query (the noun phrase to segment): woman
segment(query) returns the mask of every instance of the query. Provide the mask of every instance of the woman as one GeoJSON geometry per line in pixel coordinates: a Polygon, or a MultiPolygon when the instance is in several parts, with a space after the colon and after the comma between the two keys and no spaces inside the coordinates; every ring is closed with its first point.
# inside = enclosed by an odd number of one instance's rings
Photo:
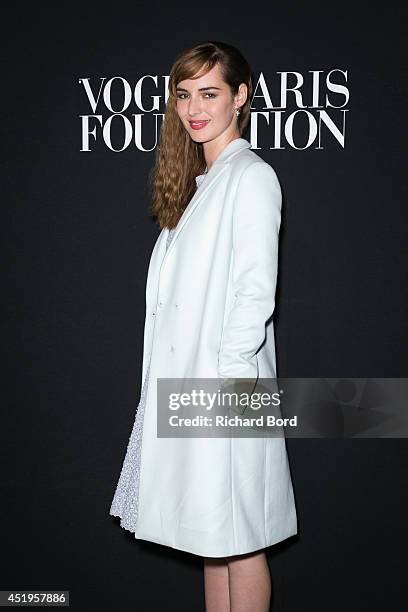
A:
{"type": "Polygon", "coordinates": [[[281,189],[274,170],[250,149],[250,143],[240,136],[249,122],[252,84],[249,66],[237,48],[218,42],[205,42],[180,54],[170,72],[169,94],[153,176],[153,202],[151,210],[162,230],[152,252],[147,279],[141,400],[110,513],[121,518],[121,526],[135,533],[135,537],[203,556],[206,610],[261,611],[269,609],[271,584],[264,548],[297,533],[297,518],[284,438],[157,438],[157,379],[166,378],[258,379],[276,377],[274,333],[272,318],[275,302],[281,203],[281,189]]]}

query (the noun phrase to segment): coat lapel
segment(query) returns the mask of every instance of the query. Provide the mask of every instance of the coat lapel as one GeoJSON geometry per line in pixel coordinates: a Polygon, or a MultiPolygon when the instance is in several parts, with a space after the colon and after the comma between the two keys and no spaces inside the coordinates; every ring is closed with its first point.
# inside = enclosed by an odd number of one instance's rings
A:
{"type": "MultiPolygon", "coordinates": [[[[197,189],[185,210],[180,218],[171,241],[164,255],[163,262],[168,256],[176,241],[187,221],[197,208],[200,203],[205,199],[203,198],[222,175],[228,166],[233,156],[241,150],[251,147],[250,143],[246,139],[238,138],[230,142],[216,159],[210,169],[204,181],[197,189]]],[[[166,230],[164,238],[167,240],[168,230],[166,230]]]]}

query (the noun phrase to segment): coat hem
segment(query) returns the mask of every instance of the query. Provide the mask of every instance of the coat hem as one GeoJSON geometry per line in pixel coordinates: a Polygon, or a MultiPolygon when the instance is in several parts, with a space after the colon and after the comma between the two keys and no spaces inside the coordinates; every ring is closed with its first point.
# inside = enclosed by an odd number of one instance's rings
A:
{"type": "Polygon", "coordinates": [[[234,556],[247,554],[259,551],[267,548],[298,534],[298,529],[286,535],[277,539],[272,539],[269,543],[257,546],[252,546],[248,548],[224,552],[224,553],[211,554],[206,552],[200,552],[195,549],[194,550],[190,547],[185,547],[168,543],[157,538],[153,539],[152,537],[142,537],[135,534],[135,539],[154,543],[192,554],[203,557],[214,558],[221,558],[234,556]]]}

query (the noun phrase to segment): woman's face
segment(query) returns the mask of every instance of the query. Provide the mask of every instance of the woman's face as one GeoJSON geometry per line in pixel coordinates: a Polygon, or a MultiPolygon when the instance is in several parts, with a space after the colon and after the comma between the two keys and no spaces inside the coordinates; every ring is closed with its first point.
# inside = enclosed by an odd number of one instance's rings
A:
{"type": "Polygon", "coordinates": [[[230,87],[223,81],[218,63],[210,71],[196,79],[187,79],[178,83],[177,88],[177,112],[186,130],[194,141],[203,143],[214,139],[227,132],[237,132],[237,119],[235,107],[241,107],[245,102],[245,95],[246,87],[243,83],[240,87],[239,93],[232,100],[230,87]]]}

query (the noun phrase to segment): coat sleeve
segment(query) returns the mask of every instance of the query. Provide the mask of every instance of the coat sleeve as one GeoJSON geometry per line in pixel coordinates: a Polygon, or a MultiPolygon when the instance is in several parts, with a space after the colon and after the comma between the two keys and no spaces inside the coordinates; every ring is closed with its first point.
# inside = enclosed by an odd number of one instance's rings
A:
{"type": "Polygon", "coordinates": [[[232,380],[237,378],[254,380],[258,379],[258,368],[257,353],[265,339],[267,322],[274,312],[278,262],[278,242],[281,219],[282,198],[280,185],[274,169],[263,160],[252,164],[244,170],[239,182],[233,208],[232,233],[232,244],[233,252],[232,275],[234,302],[224,327],[218,361],[218,376],[222,379],[232,380]]]}

